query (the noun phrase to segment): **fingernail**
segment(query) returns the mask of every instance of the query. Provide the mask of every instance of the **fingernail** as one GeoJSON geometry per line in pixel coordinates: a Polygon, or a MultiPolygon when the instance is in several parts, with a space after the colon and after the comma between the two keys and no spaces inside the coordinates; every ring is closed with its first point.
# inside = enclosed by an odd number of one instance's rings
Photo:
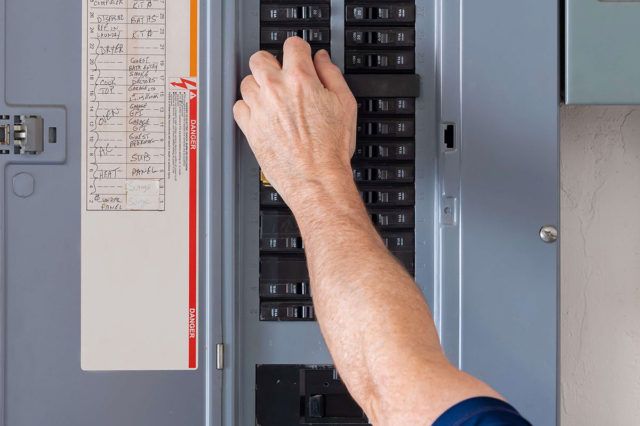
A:
{"type": "Polygon", "coordinates": [[[324,49],[321,49],[316,53],[321,56],[327,57],[329,56],[328,51],[324,49]]]}

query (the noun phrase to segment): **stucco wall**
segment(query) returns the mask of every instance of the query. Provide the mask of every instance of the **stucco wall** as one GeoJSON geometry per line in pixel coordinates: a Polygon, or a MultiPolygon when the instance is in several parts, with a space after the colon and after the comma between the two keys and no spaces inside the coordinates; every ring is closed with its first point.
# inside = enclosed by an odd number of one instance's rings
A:
{"type": "Polygon", "coordinates": [[[626,425],[639,424],[640,414],[640,107],[592,107],[564,107],[562,111],[561,152],[561,372],[561,418],[563,426],[583,425],[626,425]]]}

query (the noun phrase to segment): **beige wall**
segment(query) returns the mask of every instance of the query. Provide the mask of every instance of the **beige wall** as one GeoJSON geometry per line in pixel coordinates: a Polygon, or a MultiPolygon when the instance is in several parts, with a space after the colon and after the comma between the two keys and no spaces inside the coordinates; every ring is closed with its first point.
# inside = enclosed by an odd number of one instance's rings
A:
{"type": "Polygon", "coordinates": [[[561,154],[561,211],[562,230],[561,253],[561,417],[563,426],[606,425],[638,425],[640,420],[640,107],[564,107],[562,111],[561,154]]]}

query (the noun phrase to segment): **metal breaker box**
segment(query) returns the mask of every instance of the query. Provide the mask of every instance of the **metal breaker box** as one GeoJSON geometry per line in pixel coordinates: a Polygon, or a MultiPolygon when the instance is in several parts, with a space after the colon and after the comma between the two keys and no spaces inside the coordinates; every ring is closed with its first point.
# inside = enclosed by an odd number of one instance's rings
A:
{"type": "Polygon", "coordinates": [[[259,167],[232,118],[232,108],[251,53],[263,48],[280,57],[283,40],[295,34],[309,41],[315,50],[325,47],[343,70],[359,106],[357,150],[353,160],[354,177],[373,220],[389,249],[415,277],[430,305],[446,352],[452,363],[490,383],[536,425],[555,425],[557,398],[557,244],[545,242],[545,226],[558,226],[558,10],[556,1],[372,0],[184,0],[0,0],[0,91],[1,237],[0,418],[6,426],[319,425],[368,424],[366,416],[349,395],[333,365],[316,321],[302,243],[294,220],[279,196],[261,177],[259,167]]]}

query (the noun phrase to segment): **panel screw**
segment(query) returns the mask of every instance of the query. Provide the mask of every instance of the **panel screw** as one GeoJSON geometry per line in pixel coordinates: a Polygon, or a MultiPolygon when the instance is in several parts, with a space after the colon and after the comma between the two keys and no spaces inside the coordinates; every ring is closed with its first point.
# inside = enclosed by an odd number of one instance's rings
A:
{"type": "Polygon", "coordinates": [[[556,241],[557,241],[558,236],[558,232],[557,228],[551,225],[545,225],[540,229],[539,233],[540,239],[546,243],[552,243],[556,241]]]}

